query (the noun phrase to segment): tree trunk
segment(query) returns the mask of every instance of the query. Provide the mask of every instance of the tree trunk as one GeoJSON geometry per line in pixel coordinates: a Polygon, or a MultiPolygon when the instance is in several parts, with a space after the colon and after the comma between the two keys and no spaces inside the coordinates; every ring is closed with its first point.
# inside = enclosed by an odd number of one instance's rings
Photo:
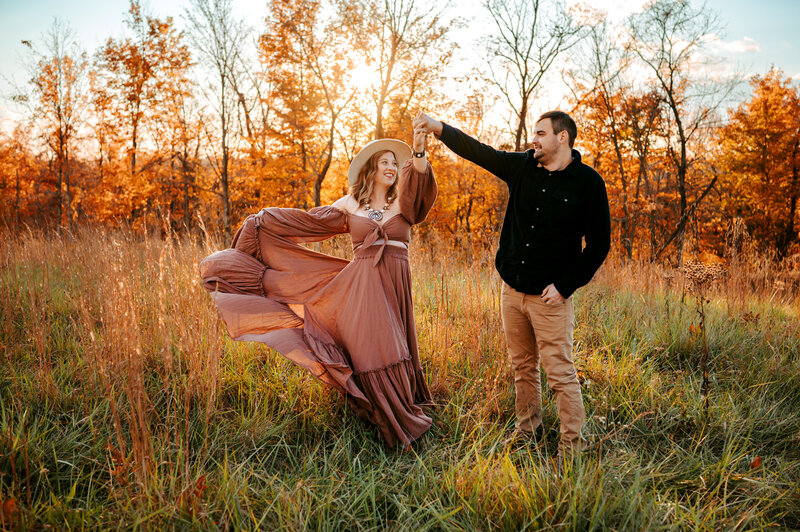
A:
{"type": "Polygon", "coordinates": [[[135,177],[136,171],[136,154],[138,147],[138,120],[134,120],[132,131],[132,150],[131,154],[130,175],[132,179],[135,177]]]}
{"type": "Polygon", "coordinates": [[[221,145],[222,157],[220,171],[221,197],[223,205],[223,221],[224,235],[226,242],[230,240],[232,231],[231,226],[228,167],[229,163],[229,157],[227,141],[228,127],[227,120],[228,118],[225,105],[226,101],[226,74],[223,69],[220,73],[221,88],[220,93],[221,113],[221,145]]]}
{"type": "Polygon", "coordinates": [[[68,230],[72,230],[71,221],[71,190],[69,162],[69,153],[67,148],[65,146],[64,159],[64,165],[65,187],[66,193],[65,197],[66,225],[68,230]]]}
{"type": "Polygon", "coordinates": [[[223,213],[223,217],[224,233],[226,241],[230,240],[231,234],[231,220],[229,192],[228,165],[228,148],[223,143],[222,154],[222,163],[220,173],[220,178],[222,191],[223,213]]]}
{"type": "Polygon", "coordinates": [[[21,222],[20,205],[20,182],[19,169],[18,166],[15,170],[16,176],[15,190],[16,194],[15,201],[15,213],[16,223],[18,227],[21,222]]]}
{"type": "Polygon", "coordinates": [[[57,155],[56,166],[57,164],[57,188],[56,197],[58,206],[57,207],[57,217],[59,229],[63,224],[62,220],[63,216],[63,170],[62,165],[60,159],[60,155],[57,155]]]}
{"type": "MultiPolygon", "coordinates": [[[[528,95],[523,93],[522,97],[522,101],[520,109],[519,120],[515,138],[515,151],[520,152],[522,147],[522,138],[523,134],[526,130],[526,118],[528,106],[528,95]]],[[[526,139],[527,142],[527,135],[525,135],[526,139]]]]}
{"type": "Polygon", "coordinates": [[[317,174],[314,185],[314,206],[317,207],[321,205],[321,200],[320,196],[322,183],[326,176],[331,164],[335,132],[335,125],[336,119],[335,115],[331,122],[331,126],[329,132],[329,139],[326,147],[327,151],[327,154],[325,162],[321,170],[317,174]]]}
{"type": "Polygon", "coordinates": [[[382,115],[384,106],[391,82],[391,77],[397,52],[397,47],[396,38],[392,37],[392,49],[387,64],[386,76],[383,81],[376,111],[376,118],[375,139],[380,139],[384,137],[384,131],[382,115]]]}
{"type": "Polygon", "coordinates": [[[797,186],[800,184],[800,170],[798,167],[798,151],[800,148],[800,136],[795,142],[792,152],[792,177],[790,187],[789,203],[785,230],[780,242],[778,251],[780,257],[785,257],[792,242],[797,239],[797,234],[795,228],[794,220],[797,209],[798,197],[800,194],[800,187],[797,186]]]}

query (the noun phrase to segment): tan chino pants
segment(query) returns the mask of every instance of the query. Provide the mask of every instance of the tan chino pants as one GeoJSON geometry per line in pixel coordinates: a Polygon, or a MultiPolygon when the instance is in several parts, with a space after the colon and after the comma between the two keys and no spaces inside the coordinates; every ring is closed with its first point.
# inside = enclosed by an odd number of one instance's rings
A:
{"type": "Polygon", "coordinates": [[[542,421],[542,409],[540,371],[540,364],[544,369],[549,387],[554,392],[559,419],[561,436],[559,447],[560,454],[578,450],[583,446],[581,431],[585,416],[580,386],[572,357],[574,322],[574,311],[571,297],[562,304],[546,304],[539,295],[524,294],[503,283],[501,302],[502,318],[509,356],[514,372],[516,397],[515,404],[517,430],[532,434],[542,421]]]}

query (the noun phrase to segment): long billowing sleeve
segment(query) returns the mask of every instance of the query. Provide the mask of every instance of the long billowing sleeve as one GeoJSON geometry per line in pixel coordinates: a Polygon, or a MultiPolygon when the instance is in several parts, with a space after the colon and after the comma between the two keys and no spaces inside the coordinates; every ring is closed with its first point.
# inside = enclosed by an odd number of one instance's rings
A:
{"type": "Polygon", "coordinates": [[[301,304],[347,265],[347,261],[313,251],[297,243],[322,240],[347,231],[347,216],[333,207],[326,206],[312,209],[308,212],[296,209],[267,208],[247,218],[235,235],[231,248],[213,254],[200,263],[200,270],[206,289],[211,292],[248,293],[260,294],[282,303],[301,304]]]}
{"type": "Polygon", "coordinates": [[[400,171],[398,187],[399,193],[400,213],[412,226],[425,220],[434,203],[438,193],[438,189],[431,165],[428,161],[425,172],[418,172],[413,166],[413,162],[410,158],[404,164],[400,171]]]}
{"type": "MultiPolygon", "coordinates": [[[[330,206],[321,206],[306,211],[290,208],[265,208],[256,215],[259,219],[259,227],[264,231],[277,237],[286,237],[295,242],[311,242],[324,240],[338,234],[347,232],[347,218],[345,213],[330,206]]],[[[232,247],[236,247],[237,238],[235,235],[232,247]]]]}

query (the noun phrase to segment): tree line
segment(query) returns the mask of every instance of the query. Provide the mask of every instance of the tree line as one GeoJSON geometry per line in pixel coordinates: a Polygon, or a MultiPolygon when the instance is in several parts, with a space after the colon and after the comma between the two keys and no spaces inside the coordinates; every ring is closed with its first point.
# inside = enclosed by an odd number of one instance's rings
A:
{"type": "MultiPolygon", "coordinates": [[[[563,107],[579,124],[578,148],[607,181],[616,247],[622,260],[681,261],[688,253],[725,256],[742,227],[759,248],[785,258],[800,252],[798,232],[800,91],[778,68],[750,79],[746,97],[738,97],[741,77],[714,75],[713,65],[704,64],[709,37],[722,29],[714,13],[691,2],[656,0],[618,25],[587,8],[568,8],[554,0],[484,0],[482,8],[490,29],[468,74],[453,66],[463,19],[452,4],[433,7],[418,0],[271,0],[267,14],[254,29],[234,15],[231,0],[191,0],[180,20],[154,17],[133,0],[125,16],[125,34],[111,37],[90,55],[82,49],[67,24],[56,20],[41,40],[22,42],[28,55],[29,79],[9,95],[25,113],[12,132],[0,134],[0,218],[7,227],[69,228],[86,223],[159,227],[165,220],[175,230],[191,232],[208,227],[229,235],[243,217],[264,206],[310,207],[331,202],[347,191],[346,167],[359,148],[373,138],[393,137],[410,140],[410,119],[419,108],[444,119],[486,143],[508,150],[525,150],[546,80],[560,79],[571,95],[563,107]]],[[[439,143],[429,142],[429,151],[440,185],[440,199],[422,231],[468,252],[493,246],[503,215],[505,195],[502,183],[475,166],[451,156],[439,143]]]]}

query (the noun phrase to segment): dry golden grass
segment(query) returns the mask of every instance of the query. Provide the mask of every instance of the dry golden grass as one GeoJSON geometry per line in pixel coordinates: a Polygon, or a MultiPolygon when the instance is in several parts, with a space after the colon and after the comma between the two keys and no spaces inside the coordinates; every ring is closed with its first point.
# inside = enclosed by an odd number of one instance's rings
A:
{"type": "MultiPolygon", "coordinates": [[[[497,529],[564,527],[571,529],[743,529],[769,527],[800,528],[800,303],[792,273],[760,258],[742,259],[705,285],[703,311],[683,272],[639,264],[623,266],[610,260],[590,285],[578,291],[575,355],[585,396],[591,450],[559,476],[548,465],[558,440],[556,413],[549,393],[545,393],[545,440],[539,448],[504,449],[499,443],[513,422],[513,387],[499,320],[499,283],[488,255],[468,264],[450,258],[447,248],[415,244],[411,257],[421,358],[437,402],[434,426],[408,455],[386,450],[375,433],[350,413],[340,397],[265,347],[229,341],[197,276],[197,262],[219,244],[121,232],[84,230],[70,236],[6,235],[0,241],[0,402],[0,525],[5,528],[86,528],[497,529]],[[700,362],[707,353],[708,407],[702,392],[700,362]]],[[[349,245],[341,238],[320,248],[347,257],[349,245]]]]}

